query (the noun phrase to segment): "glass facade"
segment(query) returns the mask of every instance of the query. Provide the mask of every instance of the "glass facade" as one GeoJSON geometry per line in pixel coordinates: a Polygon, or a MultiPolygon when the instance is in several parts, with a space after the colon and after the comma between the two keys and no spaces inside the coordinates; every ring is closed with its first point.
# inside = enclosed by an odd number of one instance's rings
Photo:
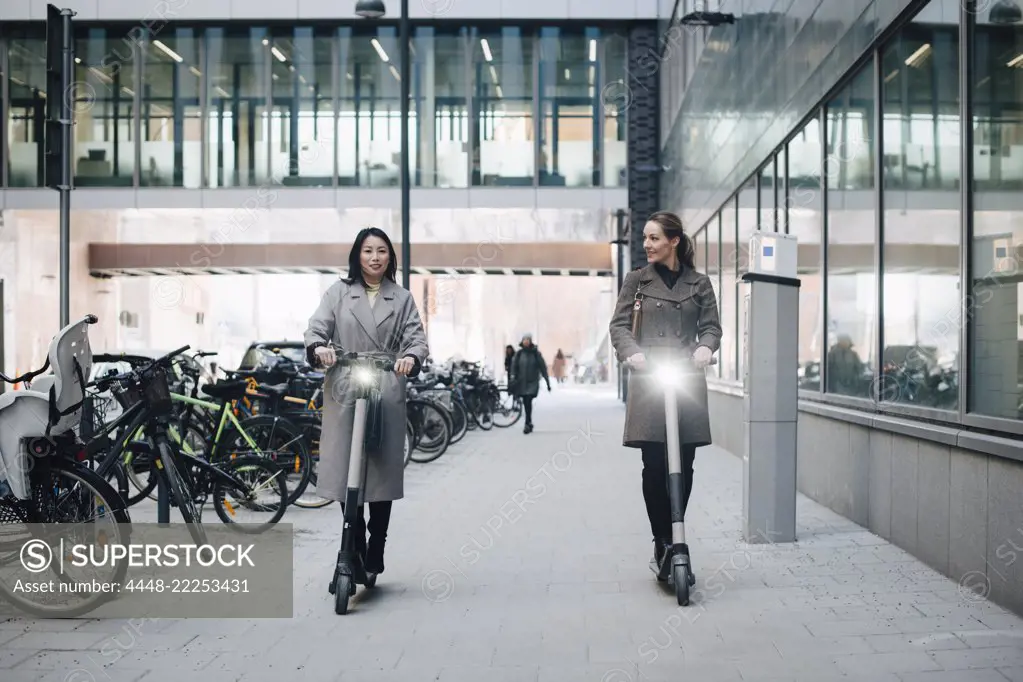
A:
{"type": "Polygon", "coordinates": [[[742,274],[749,237],[754,229],[776,229],[799,237],[799,384],[803,398],[1023,434],[1023,199],[1023,70],[1023,23],[991,23],[989,10],[970,13],[956,0],[932,0],[865,56],[791,132],[697,232],[696,241],[710,254],[720,253],[720,272],[708,257],[707,272],[720,281],[723,332],[720,377],[741,382],[742,300],[737,301],[735,279],[742,274]],[[966,52],[973,54],[969,72],[962,69],[966,52]]]}
{"type": "MultiPolygon", "coordinates": [[[[131,24],[115,27],[76,22],[74,173],[77,187],[251,187],[267,184],[310,187],[397,187],[400,183],[401,52],[395,24],[307,25],[162,25],[156,34],[146,34],[131,24]]],[[[627,100],[606,96],[609,84],[623,86],[626,76],[626,35],[615,27],[437,25],[414,25],[410,42],[409,163],[412,186],[444,188],[483,186],[619,187],[625,185],[627,100]]],[[[5,63],[2,137],[8,187],[41,187],[46,94],[44,24],[0,25],[0,67],[5,63]]]]}

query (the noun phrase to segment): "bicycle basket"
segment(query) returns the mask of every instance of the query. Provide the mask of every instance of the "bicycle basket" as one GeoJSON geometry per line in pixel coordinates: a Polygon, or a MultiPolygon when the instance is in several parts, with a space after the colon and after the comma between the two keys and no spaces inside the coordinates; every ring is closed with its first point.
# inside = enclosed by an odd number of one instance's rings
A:
{"type": "Polygon", "coordinates": [[[172,401],[168,378],[166,370],[160,367],[156,367],[147,371],[143,376],[143,396],[147,403],[152,407],[165,407],[170,405],[172,401]]]}
{"type": "Polygon", "coordinates": [[[134,381],[128,380],[115,383],[112,387],[112,392],[116,400],[123,410],[127,410],[142,400],[142,392],[140,388],[134,381]]]}

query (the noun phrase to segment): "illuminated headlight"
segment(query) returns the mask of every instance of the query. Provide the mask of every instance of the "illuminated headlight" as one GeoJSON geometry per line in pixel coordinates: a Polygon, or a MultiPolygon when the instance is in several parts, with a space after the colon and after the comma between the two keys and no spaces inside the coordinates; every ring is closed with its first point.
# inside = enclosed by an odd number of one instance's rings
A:
{"type": "Polygon", "coordinates": [[[375,373],[370,369],[363,367],[358,367],[353,372],[353,377],[356,382],[364,385],[368,385],[374,383],[375,377],[375,373]]]}
{"type": "Polygon", "coordinates": [[[658,365],[654,367],[654,373],[659,383],[665,387],[671,387],[678,386],[683,379],[683,375],[679,368],[673,365],[658,365]]]}

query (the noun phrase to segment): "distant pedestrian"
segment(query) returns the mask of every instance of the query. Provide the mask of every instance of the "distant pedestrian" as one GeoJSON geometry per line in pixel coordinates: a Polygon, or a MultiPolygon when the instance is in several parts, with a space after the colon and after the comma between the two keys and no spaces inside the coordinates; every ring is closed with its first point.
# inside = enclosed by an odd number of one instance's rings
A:
{"type": "Polygon", "coordinates": [[[539,380],[541,375],[546,382],[547,390],[551,390],[550,381],[545,361],[537,346],[532,343],[532,334],[524,334],[520,344],[520,348],[513,357],[510,366],[509,391],[521,398],[524,406],[526,423],[524,429],[525,434],[531,433],[533,429],[532,414],[532,402],[539,392],[539,380]]]}
{"type": "Polygon", "coordinates": [[[510,384],[511,368],[512,360],[516,352],[514,347],[510,344],[506,346],[505,351],[504,363],[506,380],[510,384]]]}
{"type": "Polygon", "coordinates": [[[552,368],[552,372],[558,384],[562,384],[565,382],[567,361],[561,349],[559,348],[554,359],[552,368]]]}

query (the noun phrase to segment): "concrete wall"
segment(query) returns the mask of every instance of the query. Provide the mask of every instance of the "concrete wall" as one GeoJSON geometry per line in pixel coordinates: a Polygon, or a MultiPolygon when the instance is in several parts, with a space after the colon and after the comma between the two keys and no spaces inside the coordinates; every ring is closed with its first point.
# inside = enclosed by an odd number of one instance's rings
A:
{"type": "MultiPolygon", "coordinates": [[[[863,413],[845,415],[861,423],[811,413],[817,406],[801,404],[798,427],[797,478],[800,492],[897,545],[956,581],[986,590],[990,600],[1023,615],[1023,504],[1019,501],[1023,485],[1023,462],[959,446],[967,437],[950,429],[911,425],[892,418],[889,428],[878,428],[879,417],[863,413]],[[897,432],[918,429],[920,436],[897,432]],[[932,439],[920,437],[929,429],[932,439]]],[[[740,424],[744,415],[741,397],[712,390],[709,396],[714,443],[740,456],[743,448],[740,424]]]]}

